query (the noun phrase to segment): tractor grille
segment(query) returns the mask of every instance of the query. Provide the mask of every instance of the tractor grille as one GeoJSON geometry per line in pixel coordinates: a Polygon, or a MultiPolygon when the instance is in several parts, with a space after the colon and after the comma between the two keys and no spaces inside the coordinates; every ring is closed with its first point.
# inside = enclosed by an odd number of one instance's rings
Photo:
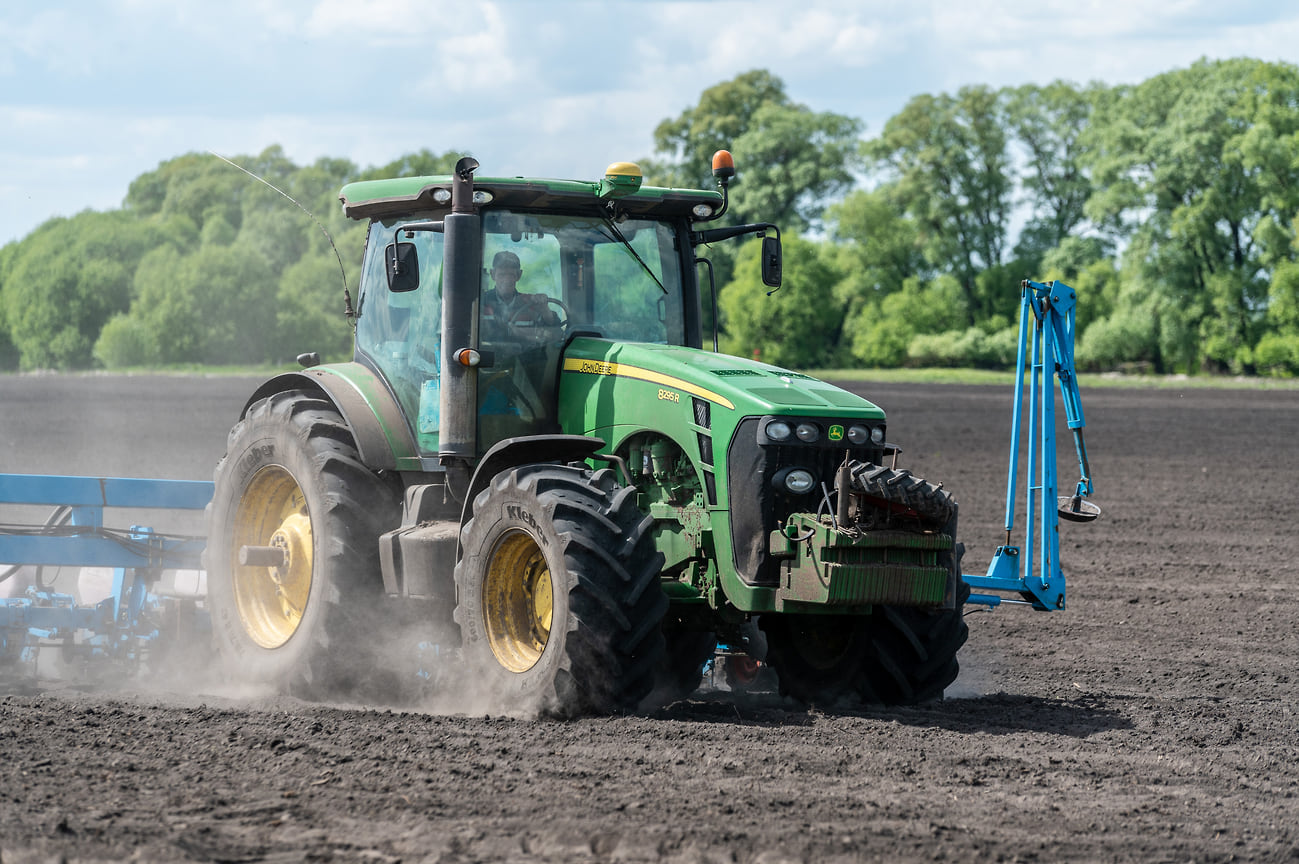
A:
{"type": "Polygon", "coordinates": [[[759,443],[759,426],[761,418],[746,418],[738,426],[728,450],[727,473],[735,567],[743,580],[752,585],[775,585],[779,579],[778,562],[767,553],[767,536],[795,512],[816,512],[823,504],[822,484],[832,492],[836,470],[847,454],[853,460],[880,462],[883,457],[882,448],[789,444],[776,445],[759,443]],[[773,489],[772,479],[777,472],[786,467],[798,467],[808,469],[818,481],[816,488],[806,495],[792,496],[773,489]]]}

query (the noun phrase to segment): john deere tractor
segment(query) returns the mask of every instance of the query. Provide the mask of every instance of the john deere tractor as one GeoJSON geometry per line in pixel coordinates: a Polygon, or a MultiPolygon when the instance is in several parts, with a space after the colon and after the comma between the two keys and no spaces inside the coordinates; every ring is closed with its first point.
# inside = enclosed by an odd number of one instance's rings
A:
{"type": "Polygon", "coordinates": [[[388,671],[394,660],[375,648],[398,621],[428,621],[446,635],[440,655],[473,670],[473,680],[508,705],[539,707],[560,714],[617,712],[691,692],[720,644],[766,663],[787,695],[809,703],[913,703],[938,697],[957,674],[956,653],[966,639],[955,504],[944,490],[896,468],[883,410],[854,394],[788,369],[717,353],[712,269],[701,255],[710,244],[761,234],[762,278],[773,288],[781,283],[780,232],[770,223],[706,227],[725,213],[733,163],[723,150],[714,161],[718,190],[647,188],[636,165],[616,162],[598,182],[475,176],[477,161],[462,158],[452,174],[356,182],[340,191],[345,214],[370,224],[357,298],[347,306],[355,331],[355,359],[278,375],[255,390],[231,433],[208,513],[209,602],[218,646],[243,675],[300,693],[327,695],[388,671]]]}

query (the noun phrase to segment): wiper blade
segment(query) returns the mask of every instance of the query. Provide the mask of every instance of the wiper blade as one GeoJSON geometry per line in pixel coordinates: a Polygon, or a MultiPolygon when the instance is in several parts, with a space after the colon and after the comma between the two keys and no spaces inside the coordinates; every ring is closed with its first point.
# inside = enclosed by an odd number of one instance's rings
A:
{"type": "Polygon", "coordinates": [[[659,278],[637,252],[609,215],[601,207],[600,212],[605,223],[612,232],[612,236],[608,234],[604,235],[609,239],[621,243],[632,255],[642,268],[654,281],[666,296],[669,292],[659,278]]]}

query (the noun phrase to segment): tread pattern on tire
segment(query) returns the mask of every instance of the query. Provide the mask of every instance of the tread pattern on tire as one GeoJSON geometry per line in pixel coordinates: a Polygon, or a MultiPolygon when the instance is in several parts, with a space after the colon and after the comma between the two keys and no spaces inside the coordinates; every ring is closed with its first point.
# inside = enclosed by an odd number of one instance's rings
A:
{"type": "MultiPolygon", "coordinates": [[[[534,693],[544,711],[567,716],[585,713],[601,714],[633,710],[650,691],[664,648],[660,624],[669,602],[657,583],[664,558],[653,547],[650,531],[654,521],[635,506],[635,489],[618,486],[613,471],[552,464],[523,465],[500,473],[474,500],[474,516],[463,526],[462,545],[467,551],[492,543],[493,521],[506,501],[517,501],[551,530],[559,545],[557,558],[552,560],[552,580],[556,579],[555,564],[561,562],[568,578],[568,625],[558,646],[546,645],[562,652],[552,680],[533,681],[534,693]]],[[[455,616],[465,638],[465,652],[492,666],[491,651],[482,638],[470,635],[482,629],[466,625],[481,618],[480,599],[481,575],[467,553],[456,565],[457,605],[455,616]]],[[[550,640],[561,635],[552,630],[550,640]]]]}
{"type": "MultiPolygon", "coordinates": [[[[243,488],[229,489],[242,481],[233,475],[232,456],[237,460],[251,443],[273,436],[286,446],[300,448],[292,457],[278,453],[275,463],[290,470],[313,511],[314,579],[324,579],[322,590],[313,599],[322,607],[302,616],[306,630],[295,635],[292,663],[273,657],[275,652],[253,651],[261,662],[246,662],[248,650],[214,627],[217,644],[227,654],[243,652],[239,673],[297,695],[319,699],[354,693],[359,685],[380,671],[369,645],[381,622],[382,586],[377,545],[381,534],[399,522],[401,496],[390,481],[369,469],[361,460],[352,433],[335,406],[315,392],[290,390],[275,393],[253,404],[228,435],[227,453],[213,470],[217,491],[205,514],[210,541],[202,556],[210,578],[230,568],[224,525],[216,522],[231,518],[243,488]],[[285,461],[299,462],[297,467],[312,476],[298,476],[285,461]]],[[[218,584],[211,603],[231,602],[218,584]]]]}
{"type": "Polygon", "coordinates": [[[955,512],[956,506],[950,495],[939,485],[927,482],[904,469],[892,469],[867,462],[856,462],[849,469],[855,491],[872,499],[883,502],[895,511],[909,511],[915,513],[919,518],[933,527],[945,526],[955,512]]]}

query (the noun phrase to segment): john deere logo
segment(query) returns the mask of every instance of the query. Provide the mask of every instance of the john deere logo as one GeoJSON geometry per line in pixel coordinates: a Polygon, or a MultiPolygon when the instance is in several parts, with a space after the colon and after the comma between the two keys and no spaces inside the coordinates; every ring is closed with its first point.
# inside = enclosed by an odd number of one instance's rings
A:
{"type": "Polygon", "coordinates": [[[844,427],[836,424],[837,425],[831,425],[829,429],[829,440],[834,441],[840,441],[844,436],[844,427]]]}

